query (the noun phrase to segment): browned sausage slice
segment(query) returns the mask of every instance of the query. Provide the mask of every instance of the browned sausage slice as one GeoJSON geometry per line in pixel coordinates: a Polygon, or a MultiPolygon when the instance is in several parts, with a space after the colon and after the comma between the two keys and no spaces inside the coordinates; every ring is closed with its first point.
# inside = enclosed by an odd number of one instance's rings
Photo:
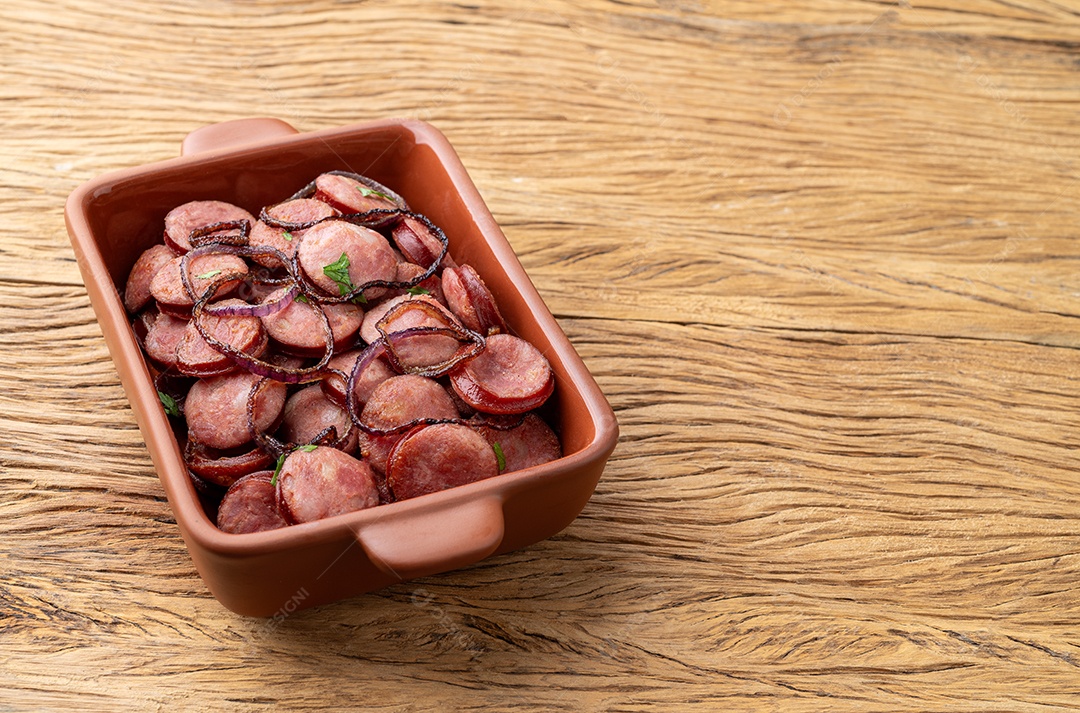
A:
{"type": "Polygon", "coordinates": [[[316,192],[315,198],[326,201],[343,212],[348,213],[357,213],[380,209],[395,209],[399,207],[390,196],[374,189],[354,179],[336,174],[326,173],[317,177],[315,181],[316,192]]]}
{"type": "Polygon", "coordinates": [[[416,429],[397,442],[390,455],[387,467],[388,483],[398,501],[481,480],[498,474],[497,458],[490,444],[479,434],[467,426],[456,424],[437,424],[416,429]]]}
{"type": "MultiPolygon", "coordinates": [[[[442,250],[442,245],[440,241],[422,221],[411,216],[404,216],[400,222],[392,229],[392,236],[395,243],[408,260],[424,269],[429,268],[434,261],[438,258],[442,250]]],[[[456,266],[448,252],[443,259],[442,268],[456,266]]]]}
{"type": "Polygon", "coordinates": [[[425,418],[440,419],[453,419],[459,416],[450,397],[439,383],[431,379],[414,375],[398,375],[390,378],[378,385],[371,395],[361,414],[361,422],[370,428],[391,429],[404,425],[412,421],[425,418]]]}
{"type": "MultiPolygon", "coordinates": [[[[329,220],[320,223],[307,230],[297,250],[297,260],[308,279],[327,294],[338,296],[369,281],[393,281],[396,275],[397,259],[392,248],[383,236],[372,230],[340,220],[329,220]],[[348,284],[344,284],[335,277],[343,266],[348,278],[348,284]],[[339,271],[333,271],[335,265],[339,271]]],[[[375,300],[385,293],[385,288],[370,288],[363,293],[367,300],[375,300]]]]}
{"type": "MultiPolygon", "coordinates": [[[[436,275],[432,275],[411,288],[402,288],[389,290],[387,297],[395,297],[408,294],[419,295],[427,294],[445,306],[445,301],[442,290],[441,279],[436,275]]],[[[398,262],[395,281],[399,283],[407,283],[423,274],[425,270],[416,264],[403,260],[398,262]]]]}
{"type": "MultiPolygon", "coordinates": [[[[177,316],[190,315],[191,309],[195,301],[185,288],[181,275],[182,257],[177,257],[167,263],[158,270],[150,284],[150,292],[158,304],[160,310],[177,316]]],[[[248,270],[247,263],[241,258],[233,255],[212,253],[195,257],[189,264],[189,281],[196,296],[201,295],[215,281],[228,274],[246,274],[248,270]]],[[[216,293],[217,298],[227,297],[240,283],[240,279],[225,284],[216,293]]]]}
{"type": "Polygon", "coordinates": [[[175,208],[165,216],[165,243],[179,253],[185,253],[192,249],[190,235],[192,231],[217,223],[243,220],[252,225],[256,222],[254,217],[244,209],[229,203],[218,201],[191,201],[175,208]]]}
{"type": "Polygon", "coordinates": [[[268,218],[286,223],[308,223],[339,214],[333,207],[324,202],[308,198],[301,198],[289,200],[269,207],[265,211],[268,218]]]}
{"type": "Polygon", "coordinates": [[[475,427],[493,447],[497,444],[504,457],[505,465],[502,472],[510,472],[556,460],[562,456],[561,448],[558,438],[552,429],[536,414],[530,413],[525,416],[520,425],[512,429],[504,430],[481,426],[475,427]]]}
{"type": "MultiPolygon", "coordinates": [[[[371,361],[357,377],[355,390],[356,407],[363,409],[375,388],[385,380],[396,374],[382,357],[371,361]]],[[[342,407],[346,406],[346,381],[336,375],[332,375],[321,381],[321,386],[328,399],[342,407]]],[[[362,350],[355,350],[336,355],[330,361],[327,367],[339,370],[349,376],[362,354],[362,350]]]]}
{"type": "MultiPolygon", "coordinates": [[[[269,218],[288,223],[306,223],[337,215],[338,211],[325,202],[312,199],[294,199],[266,208],[266,214],[269,218]]],[[[295,253],[300,237],[307,231],[275,227],[260,220],[253,226],[249,239],[249,244],[257,247],[262,246],[276,249],[291,258],[295,253]]],[[[255,255],[252,259],[261,265],[272,268],[281,267],[278,260],[268,256],[255,255]]]]}
{"type": "Polygon", "coordinates": [[[171,249],[164,245],[159,244],[153,246],[142,253],[132,268],[127,280],[124,293],[124,304],[126,309],[133,314],[139,311],[151,300],[150,285],[157,272],[168,263],[177,257],[171,249]]]}
{"type": "Polygon", "coordinates": [[[379,505],[379,497],[373,474],[368,464],[333,448],[320,446],[313,448],[302,448],[294,451],[285,459],[279,474],[279,502],[282,509],[292,521],[300,524],[379,505]]]}
{"type": "MultiPolygon", "coordinates": [[[[203,445],[224,450],[241,446],[251,441],[254,437],[248,426],[247,403],[252,387],[260,380],[259,376],[246,372],[237,372],[208,379],[201,379],[192,386],[185,402],[185,414],[190,438],[203,445]]],[[[281,415],[286,397],[287,387],[283,382],[265,381],[254,403],[254,424],[262,432],[270,431],[281,415]]]]}
{"type": "Polygon", "coordinates": [[[487,338],[485,348],[479,355],[460,366],[451,373],[451,383],[454,389],[465,402],[480,411],[497,414],[511,414],[524,413],[541,405],[553,392],[554,380],[549,363],[542,353],[527,341],[508,334],[496,334],[487,338]]]}
{"type": "MultiPolygon", "coordinates": [[[[422,419],[451,419],[460,417],[456,407],[444,388],[434,380],[414,375],[402,375],[389,378],[378,385],[372,393],[361,413],[361,422],[368,427],[389,430],[422,419]]],[[[385,472],[387,459],[391,449],[403,434],[375,435],[365,434],[361,438],[361,451],[378,471],[385,472]]]]}
{"type": "MultiPolygon", "coordinates": [[[[284,308],[261,318],[268,333],[286,352],[303,357],[320,357],[325,351],[325,338],[323,322],[316,310],[321,309],[328,317],[336,351],[350,348],[354,343],[364,319],[364,311],[356,305],[349,303],[319,305],[299,300],[294,300],[284,308]]],[[[281,298],[287,288],[281,288],[265,298],[264,302],[274,302],[281,298]]]]}
{"type": "Polygon", "coordinates": [[[217,516],[217,526],[226,533],[241,534],[277,529],[289,524],[278,508],[276,489],[271,483],[273,475],[271,471],[261,471],[239,478],[227,491],[220,504],[217,516]]]}
{"type": "Polygon", "coordinates": [[[407,301],[418,301],[430,303],[435,310],[404,310],[383,324],[384,331],[390,333],[420,326],[443,327],[457,324],[457,320],[438,301],[427,295],[401,295],[381,302],[369,309],[364,318],[360,331],[360,336],[368,345],[381,337],[377,324],[395,307],[407,301]]]}
{"type": "MultiPolygon", "coordinates": [[[[311,443],[315,437],[332,425],[336,430],[337,438],[341,439],[351,430],[352,424],[346,411],[326,398],[320,385],[316,384],[304,388],[290,396],[285,405],[279,433],[285,441],[296,444],[304,444],[311,443]]],[[[341,449],[348,453],[354,452],[358,443],[355,430],[341,449]]]]}
{"type": "MultiPolygon", "coordinates": [[[[237,316],[208,314],[201,315],[201,324],[211,336],[241,353],[259,358],[266,352],[268,342],[267,335],[258,317],[241,315],[237,316]]],[[[237,368],[229,357],[214,348],[202,337],[193,320],[186,326],[186,333],[176,349],[177,369],[185,375],[203,377],[216,376],[230,372],[237,368]]],[[[242,300],[230,299],[214,304],[223,306],[246,304],[242,300]]]]}
{"type": "Polygon", "coordinates": [[[144,347],[149,357],[166,369],[177,366],[177,348],[186,333],[188,322],[163,313],[158,315],[149,328],[144,341],[144,347]]]}
{"type": "Polygon", "coordinates": [[[273,464],[274,460],[270,455],[256,448],[236,455],[227,455],[192,443],[185,455],[186,461],[190,471],[204,480],[223,487],[229,487],[240,477],[268,468],[273,464]]]}
{"type": "Polygon", "coordinates": [[[457,268],[448,268],[443,271],[442,280],[443,294],[450,309],[467,327],[484,335],[496,332],[507,332],[507,327],[491,293],[476,271],[469,265],[462,265],[457,268]]]}

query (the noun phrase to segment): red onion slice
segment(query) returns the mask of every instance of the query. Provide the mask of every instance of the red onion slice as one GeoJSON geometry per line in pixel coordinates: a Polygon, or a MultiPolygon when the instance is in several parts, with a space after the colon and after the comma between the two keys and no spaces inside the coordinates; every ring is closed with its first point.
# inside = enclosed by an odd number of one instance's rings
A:
{"type": "Polygon", "coordinates": [[[189,243],[195,248],[211,244],[224,244],[236,246],[247,245],[251,227],[250,223],[245,219],[240,220],[222,221],[192,229],[189,234],[189,243]],[[236,230],[236,233],[217,234],[228,230],[236,230]]]}
{"type": "Polygon", "coordinates": [[[229,280],[227,275],[224,279],[215,280],[207,290],[203,298],[196,302],[192,311],[192,320],[197,330],[206,342],[216,351],[226,356],[243,368],[256,375],[287,383],[308,383],[321,380],[326,376],[325,367],[333,355],[334,345],[333,335],[329,319],[324,310],[316,310],[321,320],[325,341],[325,351],[316,365],[306,368],[294,369],[276,365],[246,354],[215,338],[203,324],[201,319],[208,301],[223,284],[229,280]]]}
{"type": "Polygon", "coordinates": [[[272,301],[251,305],[242,305],[238,304],[230,305],[212,304],[205,307],[202,313],[221,316],[252,316],[261,317],[270,315],[282,310],[292,303],[300,288],[294,282],[281,296],[272,301]]]}

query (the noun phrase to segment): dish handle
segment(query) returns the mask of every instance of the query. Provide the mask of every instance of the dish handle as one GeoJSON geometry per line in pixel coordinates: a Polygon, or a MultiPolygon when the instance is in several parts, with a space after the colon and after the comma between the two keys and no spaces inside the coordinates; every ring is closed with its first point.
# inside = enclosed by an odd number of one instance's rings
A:
{"type": "Polygon", "coordinates": [[[472,564],[491,554],[501,543],[505,532],[502,500],[496,496],[461,502],[452,508],[420,510],[407,517],[377,521],[366,526],[355,535],[370,559],[379,569],[398,580],[408,580],[454,569],[472,564]]]}
{"type": "Polygon", "coordinates": [[[257,143],[276,138],[299,133],[293,126],[279,119],[266,117],[240,119],[208,125],[191,132],[183,140],[181,146],[181,155],[190,155],[201,152],[225,149],[251,143],[257,143]]]}

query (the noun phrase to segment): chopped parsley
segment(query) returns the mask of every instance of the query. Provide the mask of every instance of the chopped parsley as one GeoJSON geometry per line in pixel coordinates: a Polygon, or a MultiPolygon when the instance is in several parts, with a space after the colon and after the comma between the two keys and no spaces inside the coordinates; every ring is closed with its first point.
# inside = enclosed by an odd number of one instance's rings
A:
{"type": "Polygon", "coordinates": [[[288,231],[282,231],[282,236],[286,241],[291,242],[293,238],[292,234],[288,231]]]}
{"type": "Polygon", "coordinates": [[[157,393],[167,415],[174,417],[178,417],[181,415],[176,400],[171,396],[159,390],[157,393]]]}
{"type": "MultiPolygon", "coordinates": [[[[343,252],[337,260],[323,268],[324,274],[336,283],[339,287],[341,295],[345,295],[356,288],[351,282],[348,270],[350,266],[350,262],[347,254],[343,252]]],[[[367,304],[366,298],[362,293],[351,300],[357,304],[367,304]]]]}
{"type": "Polygon", "coordinates": [[[279,475],[282,468],[287,455],[286,453],[282,453],[279,457],[277,461],[276,465],[270,484],[272,486],[276,486],[279,475]]]}
{"type": "MultiPolygon", "coordinates": [[[[271,486],[276,486],[280,472],[287,457],[288,453],[282,453],[278,459],[270,483],[271,486]]],[[[309,452],[314,451],[318,446],[313,444],[311,445],[305,445],[295,449],[300,451],[309,452]]]]}
{"type": "Polygon", "coordinates": [[[497,441],[491,444],[497,459],[499,472],[503,472],[506,468],[506,461],[505,456],[499,443],[497,441]]]}
{"type": "Polygon", "coordinates": [[[430,291],[424,288],[417,286],[408,288],[407,293],[415,296],[420,295],[431,295],[430,291]]]}
{"type": "Polygon", "coordinates": [[[357,188],[363,197],[368,197],[375,196],[384,199],[393,203],[394,201],[389,195],[362,185],[357,185],[357,188]]]}
{"type": "Polygon", "coordinates": [[[208,279],[214,277],[223,271],[220,269],[214,269],[202,274],[195,276],[199,279],[208,279]]]}
{"type": "Polygon", "coordinates": [[[297,301],[307,304],[310,304],[310,300],[306,296],[302,294],[298,294],[294,299],[297,301]]]}

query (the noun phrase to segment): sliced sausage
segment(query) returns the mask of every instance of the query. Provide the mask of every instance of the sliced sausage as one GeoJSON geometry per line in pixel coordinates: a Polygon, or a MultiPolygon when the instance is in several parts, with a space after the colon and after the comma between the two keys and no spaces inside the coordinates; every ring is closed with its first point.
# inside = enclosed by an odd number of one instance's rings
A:
{"type": "Polygon", "coordinates": [[[145,350],[145,339],[154,323],[158,318],[160,314],[155,305],[151,305],[150,307],[138,313],[132,320],[132,329],[140,346],[145,350]]]}
{"type": "Polygon", "coordinates": [[[453,402],[442,386],[434,380],[414,375],[398,375],[385,380],[376,387],[361,413],[361,422],[370,428],[389,429],[398,427],[418,419],[428,418],[439,419],[453,419],[459,416],[453,402]]]}
{"type": "MultiPolygon", "coordinates": [[[[201,317],[201,324],[211,336],[241,353],[259,358],[265,353],[268,343],[267,333],[258,317],[242,315],[217,315],[204,313],[201,317]]],[[[176,349],[177,369],[185,375],[203,377],[216,376],[236,370],[235,364],[229,356],[218,351],[205,340],[192,320],[186,327],[186,333],[176,349]]],[[[247,304],[240,300],[230,299],[214,304],[227,305],[247,304]]]]}
{"type": "Polygon", "coordinates": [[[206,481],[228,488],[238,479],[244,476],[270,467],[274,461],[273,457],[257,448],[235,455],[227,455],[196,445],[191,450],[186,461],[190,471],[206,481]]]}
{"type": "MultiPolygon", "coordinates": [[[[336,438],[341,439],[350,431],[352,424],[348,413],[338,405],[326,398],[320,385],[316,384],[304,388],[290,396],[286,402],[280,427],[279,434],[285,441],[296,444],[309,444],[328,427],[333,426],[336,430],[336,438]]],[[[354,430],[348,440],[340,449],[350,454],[355,451],[357,444],[357,437],[354,430]]]]}
{"type": "MultiPolygon", "coordinates": [[[[223,450],[239,447],[251,441],[254,436],[249,429],[247,417],[247,401],[252,388],[261,379],[257,375],[246,372],[238,372],[199,381],[192,386],[185,402],[185,414],[189,436],[199,444],[223,450]]],[[[254,404],[254,424],[262,432],[272,431],[282,412],[286,397],[287,388],[284,383],[267,380],[262,386],[254,404]]]]}
{"type": "MultiPolygon", "coordinates": [[[[307,223],[336,215],[340,213],[327,203],[313,199],[293,199],[267,208],[266,213],[270,218],[289,223],[307,223]]],[[[260,220],[254,226],[249,237],[249,245],[275,248],[290,258],[294,255],[300,238],[307,230],[290,230],[273,226],[260,220]]],[[[251,258],[259,264],[271,268],[281,267],[279,261],[272,257],[256,255],[251,258]]]]}
{"type": "Polygon", "coordinates": [[[315,181],[316,192],[315,198],[326,202],[345,213],[357,213],[380,209],[395,209],[399,207],[388,192],[378,190],[347,176],[326,173],[317,177],[315,181]]]}
{"type": "Polygon", "coordinates": [[[443,271],[441,279],[441,285],[444,297],[448,306],[453,314],[467,327],[475,331],[480,331],[480,324],[473,306],[463,283],[456,269],[448,268],[443,271]]]}
{"type": "Polygon", "coordinates": [[[217,527],[226,532],[236,534],[250,533],[276,529],[287,526],[289,523],[279,510],[276,489],[271,483],[274,474],[270,471],[261,471],[242,477],[231,485],[220,503],[217,516],[217,527]]]}
{"type": "Polygon", "coordinates": [[[151,299],[150,286],[154,277],[160,269],[177,257],[175,252],[166,246],[159,244],[153,246],[142,253],[132,268],[126,283],[123,300],[126,309],[133,314],[142,309],[151,299]]]}
{"type": "Polygon", "coordinates": [[[529,342],[509,334],[496,334],[487,338],[485,349],[477,356],[458,367],[450,374],[452,387],[465,402],[480,411],[497,414],[509,414],[524,413],[541,405],[554,390],[554,378],[547,359],[529,342]]]}
{"type": "MultiPolygon", "coordinates": [[[[438,258],[442,250],[442,244],[428,226],[420,220],[411,216],[406,216],[392,229],[392,236],[401,253],[411,262],[426,270],[438,258]]],[[[448,252],[443,259],[442,268],[456,266],[448,252]]]]}
{"type": "Polygon", "coordinates": [[[143,344],[148,356],[167,370],[177,366],[177,348],[186,333],[188,321],[184,319],[179,319],[163,313],[154,320],[148,331],[143,344]]]}
{"type": "MultiPolygon", "coordinates": [[[[442,290],[441,279],[436,275],[432,275],[411,288],[404,288],[388,289],[387,298],[413,294],[427,294],[445,306],[445,301],[442,290]]],[[[403,260],[398,262],[395,282],[406,283],[425,273],[425,269],[413,263],[403,260]]]]}
{"type": "Polygon", "coordinates": [[[475,426],[476,430],[493,446],[497,443],[504,457],[505,465],[502,472],[510,472],[556,460],[562,456],[561,448],[558,438],[552,429],[536,414],[528,413],[519,425],[511,429],[503,430],[482,426],[475,426]]]}
{"type": "Polygon", "coordinates": [[[489,478],[499,473],[497,459],[491,445],[479,434],[467,426],[456,424],[438,424],[415,429],[397,442],[390,455],[386,471],[388,483],[398,501],[489,478]]]}
{"type": "MultiPolygon", "coordinates": [[[[343,221],[329,219],[314,226],[306,232],[297,251],[297,258],[299,265],[311,282],[330,295],[339,295],[349,291],[350,287],[339,282],[326,272],[326,268],[347,262],[347,273],[349,284],[356,287],[373,280],[393,281],[396,275],[397,260],[389,244],[383,236],[372,230],[343,221]]],[[[363,293],[366,300],[373,301],[385,293],[384,288],[370,288],[363,293]]]]}
{"type": "MultiPolygon", "coordinates": [[[[364,311],[356,305],[349,303],[318,305],[297,299],[282,309],[261,318],[268,333],[286,352],[303,357],[319,357],[325,352],[326,339],[322,320],[317,311],[321,309],[327,316],[333,337],[335,351],[348,349],[353,346],[364,319],[364,311]]],[[[280,298],[288,288],[282,288],[267,296],[264,302],[273,302],[280,298]]]]}
{"type": "MultiPolygon", "coordinates": [[[[271,226],[259,220],[252,229],[249,238],[249,245],[253,247],[273,248],[283,253],[286,258],[291,258],[295,253],[300,231],[289,231],[271,226]]],[[[283,267],[282,262],[272,255],[256,255],[251,256],[252,260],[262,266],[273,269],[283,267]]]]}
{"type": "Polygon", "coordinates": [[[302,198],[290,200],[268,207],[265,213],[272,219],[287,223],[308,223],[339,214],[337,210],[323,201],[302,198]]]}
{"type": "MultiPolygon", "coordinates": [[[[385,380],[396,374],[382,357],[371,361],[357,377],[355,388],[355,398],[357,407],[363,409],[375,388],[385,380]]],[[[346,381],[337,375],[332,375],[321,381],[321,386],[328,399],[342,407],[346,406],[346,381]]],[[[333,356],[327,367],[339,370],[347,375],[351,373],[362,353],[362,350],[354,350],[333,356]]]]}
{"type": "MultiPolygon", "coordinates": [[[[446,390],[434,380],[414,375],[401,375],[389,378],[378,385],[372,393],[361,413],[361,423],[371,428],[389,430],[422,419],[458,419],[459,414],[446,390]]],[[[395,443],[401,438],[402,434],[373,435],[364,434],[360,440],[361,451],[376,469],[385,473],[387,459],[395,443]]]]}
{"type": "Polygon", "coordinates": [[[368,310],[360,330],[360,336],[368,345],[381,337],[377,324],[393,309],[404,302],[413,301],[426,302],[434,307],[434,311],[422,310],[405,310],[395,314],[393,318],[383,323],[384,332],[390,333],[420,326],[445,327],[458,324],[456,318],[447,311],[438,301],[427,295],[406,295],[391,298],[379,303],[368,310]]]}
{"type": "Polygon", "coordinates": [[[217,223],[243,220],[252,225],[256,222],[254,217],[244,209],[229,203],[218,201],[191,201],[175,208],[165,216],[165,242],[178,253],[185,253],[192,249],[190,234],[194,230],[217,223]]]}
{"type": "MultiPolygon", "coordinates": [[[[178,316],[189,315],[195,300],[185,287],[181,275],[182,257],[176,257],[158,270],[150,284],[150,292],[158,304],[160,310],[178,316]]],[[[210,285],[223,276],[230,274],[245,275],[249,272],[247,264],[241,257],[225,254],[206,254],[193,258],[189,264],[189,281],[196,296],[201,296],[210,285]]],[[[215,295],[219,299],[229,296],[242,281],[238,279],[224,284],[215,295]]]]}
{"type": "Polygon", "coordinates": [[[368,508],[379,504],[379,497],[372,470],[368,464],[333,448],[320,446],[313,448],[302,448],[294,451],[285,459],[279,474],[279,503],[282,509],[293,522],[302,523],[368,508]]]}
{"type": "Polygon", "coordinates": [[[443,294],[450,309],[467,327],[484,335],[497,332],[507,332],[507,326],[489,290],[476,271],[469,265],[463,265],[457,268],[448,268],[443,271],[442,282],[443,294]]]}

